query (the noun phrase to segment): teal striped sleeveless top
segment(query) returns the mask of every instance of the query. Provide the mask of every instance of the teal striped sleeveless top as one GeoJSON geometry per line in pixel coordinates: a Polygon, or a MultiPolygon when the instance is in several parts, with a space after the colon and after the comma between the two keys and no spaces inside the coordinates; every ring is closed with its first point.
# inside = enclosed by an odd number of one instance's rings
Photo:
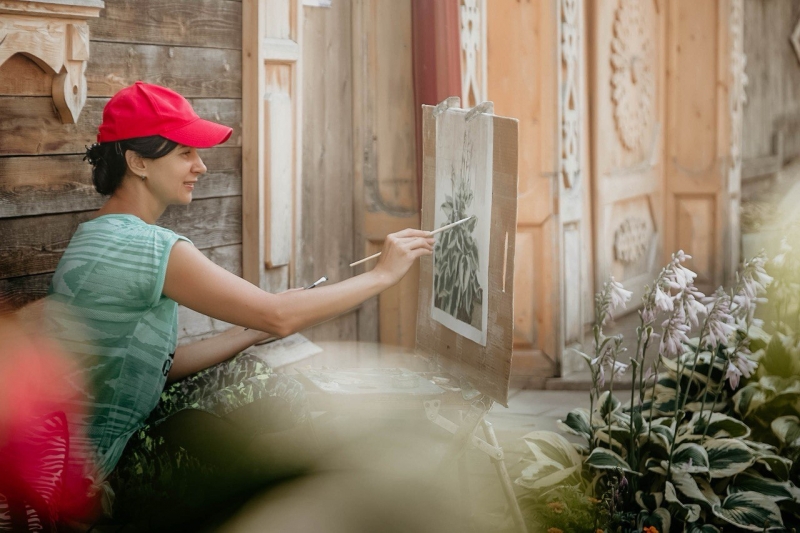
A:
{"type": "Polygon", "coordinates": [[[50,334],[77,363],[78,372],[68,378],[77,390],[76,398],[83,415],[69,421],[72,431],[78,431],[70,446],[70,456],[91,468],[85,475],[100,483],[115,467],[129,438],[144,422],[159,400],[177,343],[177,303],[162,294],[168,260],[172,246],[180,239],[188,240],[167,229],[146,223],[134,215],[114,214],[99,217],[79,225],[58,265],[50,286],[46,305],[50,334]]]}

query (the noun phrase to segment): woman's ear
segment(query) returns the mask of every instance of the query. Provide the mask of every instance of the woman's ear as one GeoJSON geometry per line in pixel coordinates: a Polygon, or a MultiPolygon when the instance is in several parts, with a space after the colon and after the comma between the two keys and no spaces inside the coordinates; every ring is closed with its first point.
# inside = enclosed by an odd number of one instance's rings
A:
{"type": "Polygon", "coordinates": [[[134,175],[139,176],[146,175],[146,169],[145,164],[143,158],[132,150],[125,150],[125,157],[128,167],[134,175]]]}

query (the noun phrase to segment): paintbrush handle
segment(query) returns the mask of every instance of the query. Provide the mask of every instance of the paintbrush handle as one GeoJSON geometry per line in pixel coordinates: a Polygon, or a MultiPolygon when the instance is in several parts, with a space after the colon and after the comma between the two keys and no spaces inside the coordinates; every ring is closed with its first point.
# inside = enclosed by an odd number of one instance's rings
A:
{"type": "MultiPolygon", "coordinates": [[[[473,216],[468,217],[437,229],[430,232],[431,236],[436,234],[452,228],[468,221],[475,217],[473,216]]],[[[381,252],[377,253],[352,263],[348,266],[353,267],[380,256],[381,252]]]]}

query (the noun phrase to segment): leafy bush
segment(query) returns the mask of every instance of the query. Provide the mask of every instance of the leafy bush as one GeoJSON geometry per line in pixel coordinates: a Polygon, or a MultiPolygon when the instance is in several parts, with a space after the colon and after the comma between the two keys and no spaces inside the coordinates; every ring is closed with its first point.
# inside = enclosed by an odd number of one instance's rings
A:
{"type": "MultiPolygon", "coordinates": [[[[566,495],[576,492],[600,502],[590,513],[570,513],[582,523],[572,525],[569,531],[672,532],[785,531],[784,525],[800,524],[800,492],[790,478],[795,458],[780,454],[800,442],[800,425],[789,415],[770,424],[778,443],[761,440],[734,411],[732,397],[742,378],[754,377],[758,354],[752,354],[762,336],[761,322],[753,315],[772,278],[766,274],[764,254],[746,262],[730,292],[719,289],[708,298],[694,287],[695,273],[683,266],[688,256],[679,251],[644,293],[634,355],[623,363],[622,336],[607,337],[603,329],[615,308],[624,307],[631,294],[612,278],[595,297],[594,356],[582,354],[591,369],[593,385],[589,395],[589,409],[575,409],[559,424],[562,430],[581,438],[586,444],[572,444],[554,432],[533,432],[524,438],[533,457],[516,482],[528,490],[522,499],[530,522],[546,529],[554,523],[542,506],[554,498],[567,506],[566,495]],[[624,405],[613,395],[613,378],[604,392],[606,374],[619,375],[630,370],[632,382],[629,401],[624,405]],[[655,368],[645,369],[645,354],[649,345],[659,342],[655,368]]],[[[738,395],[737,406],[756,417],[763,390],[747,401],[738,395]]],[[[778,397],[777,382],[758,385],[772,385],[778,397]]],[[[761,421],[770,420],[765,412],[761,421]]]]}

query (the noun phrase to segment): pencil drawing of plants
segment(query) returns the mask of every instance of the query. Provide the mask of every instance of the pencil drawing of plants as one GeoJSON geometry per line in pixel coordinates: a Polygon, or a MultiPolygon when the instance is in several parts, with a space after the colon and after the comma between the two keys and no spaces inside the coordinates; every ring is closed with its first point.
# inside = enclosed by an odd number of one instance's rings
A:
{"type": "MultiPolygon", "coordinates": [[[[437,241],[434,253],[434,305],[459,320],[480,329],[481,325],[481,314],[473,312],[481,307],[483,300],[483,293],[478,276],[480,267],[478,242],[473,235],[478,220],[477,215],[470,220],[442,233],[437,241]]],[[[470,176],[473,147],[465,131],[460,174],[451,165],[450,178],[453,196],[445,195],[445,200],[440,207],[446,218],[442,225],[453,223],[475,214],[471,207],[474,197],[470,176]]]]}

